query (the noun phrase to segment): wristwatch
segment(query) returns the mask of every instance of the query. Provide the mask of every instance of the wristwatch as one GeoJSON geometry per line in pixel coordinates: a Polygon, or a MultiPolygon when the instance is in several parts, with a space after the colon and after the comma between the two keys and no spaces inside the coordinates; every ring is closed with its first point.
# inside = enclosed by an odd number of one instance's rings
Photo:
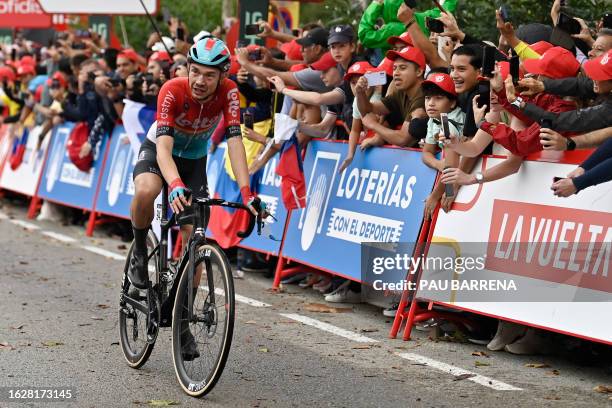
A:
{"type": "Polygon", "coordinates": [[[524,101],[519,95],[515,100],[516,101],[511,102],[511,105],[518,109],[522,109],[522,105],[524,101]]]}
{"type": "Polygon", "coordinates": [[[478,184],[483,184],[484,181],[484,177],[482,173],[480,172],[476,172],[475,175],[476,180],[478,184]]]}
{"type": "Polygon", "coordinates": [[[566,150],[571,151],[576,149],[576,143],[573,139],[569,138],[567,138],[566,143],[566,150]]]}

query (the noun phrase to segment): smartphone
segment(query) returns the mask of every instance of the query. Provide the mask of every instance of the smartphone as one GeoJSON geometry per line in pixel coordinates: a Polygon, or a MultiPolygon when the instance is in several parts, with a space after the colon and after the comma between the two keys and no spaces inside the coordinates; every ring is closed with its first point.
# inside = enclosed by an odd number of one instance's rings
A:
{"type": "Polygon", "coordinates": [[[416,0],[404,0],[405,5],[411,8],[416,8],[417,6],[416,0]]]}
{"type": "Polygon", "coordinates": [[[555,183],[565,178],[563,177],[553,177],[553,183],[555,183]]]}
{"type": "Polygon", "coordinates": [[[517,84],[520,78],[519,68],[520,62],[520,58],[516,55],[510,58],[510,74],[512,78],[513,84],[517,84]]]}
{"type": "Polygon", "coordinates": [[[384,85],[387,83],[387,77],[385,72],[381,71],[379,72],[368,72],[364,74],[364,75],[368,82],[368,86],[371,87],[375,86],[384,85]]]}
{"type": "Polygon", "coordinates": [[[245,128],[252,129],[254,128],[254,117],[252,113],[248,112],[244,112],[243,117],[244,124],[245,128]]]}
{"type": "Polygon", "coordinates": [[[552,129],[552,120],[544,118],[541,118],[539,122],[540,127],[543,128],[552,129]]]}
{"type": "Polygon", "coordinates": [[[446,139],[450,139],[452,136],[450,132],[449,122],[447,113],[441,113],[440,115],[440,119],[444,136],[446,139]]]}
{"type": "Polygon", "coordinates": [[[496,48],[491,46],[483,46],[483,54],[482,75],[485,77],[491,78],[494,76],[496,48]]]}
{"type": "Polygon", "coordinates": [[[179,27],[177,29],[177,39],[182,40],[180,41],[185,41],[185,32],[183,28],[179,27]]]}
{"type": "Polygon", "coordinates": [[[438,19],[426,17],[426,25],[428,29],[432,32],[436,33],[440,33],[444,32],[445,27],[442,21],[438,20],[438,19]]]}
{"type": "Polygon", "coordinates": [[[479,94],[478,102],[477,104],[479,108],[482,108],[485,104],[487,107],[487,111],[489,111],[490,107],[490,82],[488,81],[480,81],[478,84],[478,96],[479,94]]]}
{"type": "Polygon", "coordinates": [[[300,33],[300,29],[293,29],[292,31],[292,35],[295,37],[300,37],[301,31],[300,33]]]}
{"type": "Polygon", "coordinates": [[[170,23],[171,17],[170,11],[169,11],[168,7],[164,6],[162,9],[163,21],[167,23],[170,23]]]}
{"type": "Polygon", "coordinates": [[[563,12],[561,12],[558,19],[557,26],[561,29],[569,34],[579,34],[581,30],[581,26],[578,20],[563,12]]]}
{"type": "Polygon", "coordinates": [[[259,24],[250,24],[245,26],[245,35],[256,35],[260,33],[260,28],[259,24]]]}
{"type": "Polygon", "coordinates": [[[72,49],[77,50],[82,50],[86,49],[86,45],[84,43],[78,42],[80,43],[73,43],[71,47],[72,49]]]}
{"type": "Polygon", "coordinates": [[[257,61],[261,60],[261,49],[259,48],[256,49],[258,50],[250,51],[249,53],[249,57],[248,57],[250,61],[257,61]]]}
{"type": "Polygon", "coordinates": [[[508,6],[504,5],[503,4],[500,8],[500,12],[502,20],[505,22],[511,22],[511,17],[510,12],[508,6]]]}
{"type": "Polygon", "coordinates": [[[604,14],[603,19],[603,28],[610,29],[612,29],[612,12],[607,12],[609,13],[604,14]]]}

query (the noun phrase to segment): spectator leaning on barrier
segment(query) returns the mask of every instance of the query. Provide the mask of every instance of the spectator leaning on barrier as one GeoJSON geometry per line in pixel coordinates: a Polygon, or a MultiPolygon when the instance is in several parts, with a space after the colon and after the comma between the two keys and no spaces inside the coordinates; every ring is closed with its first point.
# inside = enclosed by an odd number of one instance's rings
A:
{"type": "MultiPolygon", "coordinates": [[[[588,187],[612,180],[612,139],[608,139],[584,162],[564,179],[555,182],[551,187],[555,195],[563,197],[567,197],[580,191],[588,187]]],[[[599,94],[604,95],[608,95],[608,99],[612,94],[612,49],[594,60],[587,61],[584,66],[585,72],[594,82],[595,91],[599,94]]]]}
{"type": "Polygon", "coordinates": [[[362,143],[362,148],[385,144],[391,144],[406,147],[411,147],[417,144],[418,140],[411,135],[409,130],[411,121],[416,118],[425,118],[424,99],[421,88],[421,84],[425,67],[425,58],[422,52],[414,47],[407,47],[399,51],[388,51],[386,57],[394,61],[393,81],[395,92],[379,101],[371,102],[367,94],[368,82],[364,76],[359,79],[355,88],[358,109],[362,116],[362,121],[365,127],[376,132],[376,136],[368,139],[362,143]],[[380,124],[377,118],[371,114],[383,115],[388,125],[380,124]]]}

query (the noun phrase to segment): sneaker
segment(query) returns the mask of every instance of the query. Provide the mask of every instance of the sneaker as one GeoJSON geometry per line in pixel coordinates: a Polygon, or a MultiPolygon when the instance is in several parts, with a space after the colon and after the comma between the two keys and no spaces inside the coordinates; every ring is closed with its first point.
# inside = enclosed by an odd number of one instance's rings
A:
{"type": "Polygon", "coordinates": [[[290,284],[297,283],[301,281],[306,277],[306,273],[299,273],[292,275],[285,278],[281,280],[282,285],[283,284],[290,284]]]}
{"type": "Polygon", "coordinates": [[[298,283],[298,286],[302,288],[307,288],[319,282],[321,278],[319,275],[313,274],[308,274],[307,277],[298,283]]]}
{"type": "Polygon", "coordinates": [[[325,301],[332,303],[361,303],[361,293],[357,293],[349,289],[350,280],[347,280],[334,291],[325,296],[325,301]]]}
{"type": "Polygon", "coordinates": [[[263,262],[259,261],[255,256],[248,261],[241,265],[240,268],[243,271],[251,273],[258,272],[266,272],[269,268],[270,267],[268,263],[263,262]]]}
{"type": "Polygon", "coordinates": [[[487,344],[487,348],[492,351],[499,351],[504,349],[506,345],[510,344],[514,342],[519,338],[525,334],[526,328],[525,326],[510,322],[499,320],[498,325],[497,331],[493,339],[487,344]]]}
{"type": "Polygon", "coordinates": [[[245,274],[243,270],[239,268],[232,270],[232,275],[234,279],[243,279],[245,274]]]}
{"type": "Polygon", "coordinates": [[[332,285],[332,282],[330,278],[324,277],[317,283],[313,285],[313,289],[314,289],[322,293],[326,292],[332,285]]]}
{"type": "Polygon", "coordinates": [[[395,317],[399,306],[399,302],[394,302],[396,303],[391,304],[391,306],[387,308],[383,309],[383,315],[387,317],[395,317]]]}
{"type": "Polygon", "coordinates": [[[133,252],[130,261],[130,265],[128,271],[127,276],[132,285],[139,289],[143,290],[148,289],[148,268],[147,259],[146,255],[142,256],[133,252]]]}
{"type": "Polygon", "coordinates": [[[547,342],[543,335],[536,329],[532,328],[527,328],[524,336],[512,343],[508,344],[504,347],[505,351],[509,352],[513,354],[522,355],[546,354],[550,345],[547,342]]]}

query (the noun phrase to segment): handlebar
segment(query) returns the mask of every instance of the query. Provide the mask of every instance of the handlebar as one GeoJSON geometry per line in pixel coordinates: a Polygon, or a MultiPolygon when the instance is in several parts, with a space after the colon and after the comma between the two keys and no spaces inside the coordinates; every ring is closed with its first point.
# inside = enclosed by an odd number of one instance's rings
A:
{"type": "Polygon", "coordinates": [[[257,222],[258,234],[261,234],[261,229],[263,222],[262,210],[261,205],[261,200],[257,197],[253,204],[253,205],[258,212],[257,216],[253,215],[248,207],[242,203],[227,201],[223,199],[217,198],[201,197],[203,198],[196,198],[195,201],[206,206],[219,206],[246,210],[249,216],[249,222],[246,229],[237,233],[238,237],[243,238],[250,236],[257,222]]]}

